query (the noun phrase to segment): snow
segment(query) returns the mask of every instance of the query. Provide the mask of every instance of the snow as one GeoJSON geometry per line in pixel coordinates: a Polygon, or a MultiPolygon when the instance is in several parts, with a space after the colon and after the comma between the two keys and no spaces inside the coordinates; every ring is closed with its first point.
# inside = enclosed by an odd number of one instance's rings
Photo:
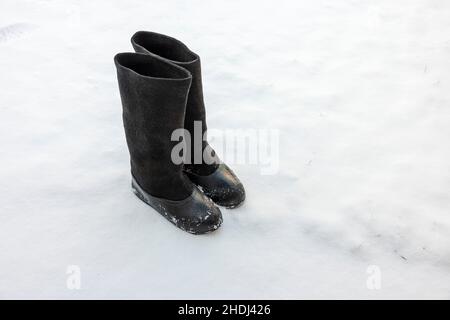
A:
{"type": "Polygon", "coordinates": [[[2,0],[0,7],[0,109],[0,182],[0,298],[61,298],[65,299],[122,298],[194,299],[231,298],[268,299],[333,298],[450,298],[450,150],[448,140],[450,136],[450,3],[444,0],[248,1],[48,1],[2,0]],[[133,51],[128,38],[137,30],[158,31],[180,39],[201,55],[209,129],[279,129],[279,170],[274,175],[262,175],[260,165],[231,165],[246,187],[247,203],[234,210],[222,209],[225,221],[219,230],[206,236],[194,236],[179,230],[135,197],[131,191],[128,158],[121,118],[121,108],[113,58],[117,52],[133,51]],[[69,266],[78,266],[81,273],[81,289],[72,291],[67,285],[69,266]],[[380,270],[381,289],[373,290],[368,284],[371,270],[380,270]]]}

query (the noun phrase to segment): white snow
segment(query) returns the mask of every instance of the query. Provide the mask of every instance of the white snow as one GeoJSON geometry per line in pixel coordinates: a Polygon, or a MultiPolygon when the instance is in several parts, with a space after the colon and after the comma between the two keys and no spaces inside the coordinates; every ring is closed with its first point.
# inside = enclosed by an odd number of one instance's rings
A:
{"type": "Polygon", "coordinates": [[[34,1],[2,0],[0,7],[0,147],[0,298],[178,298],[183,299],[208,298],[450,298],[450,2],[445,0],[189,1],[34,1]],[[257,165],[236,165],[232,166],[247,188],[246,205],[234,210],[222,209],[225,221],[219,230],[206,236],[193,236],[176,228],[134,196],[131,190],[128,158],[121,118],[121,108],[113,58],[115,53],[133,50],[128,39],[136,30],[151,30],[178,37],[201,56],[209,129],[278,129],[280,133],[280,171],[274,175],[262,175],[257,165]],[[68,290],[66,269],[73,264],[81,270],[81,290],[68,290]],[[367,285],[371,264],[380,268],[381,290],[371,290],[367,285]]]}

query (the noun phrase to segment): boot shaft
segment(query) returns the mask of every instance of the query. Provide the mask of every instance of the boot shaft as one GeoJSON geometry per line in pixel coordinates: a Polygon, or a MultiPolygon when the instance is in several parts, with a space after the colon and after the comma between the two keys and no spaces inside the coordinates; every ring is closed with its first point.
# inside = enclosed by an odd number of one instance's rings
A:
{"type": "MultiPolygon", "coordinates": [[[[192,77],[192,83],[189,92],[187,103],[184,127],[190,134],[192,140],[194,137],[194,122],[201,122],[201,135],[204,136],[207,129],[205,107],[203,97],[203,92],[200,57],[192,51],[182,42],[174,38],[153,32],[143,31],[137,31],[131,39],[132,44],[136,52],[143,53],[156,57],[160,57],[175,65],[182,67],[191,73],[192,77]]],[[[218,167],[216,165],[201,166],[205,174],[211,173],[218,167]]],[[[194,164],[194,153],[198,151],[193,144],[191,147],[191,156],[190,163],[194,164]]],[[[201,153],[208,145],[206,141],[202,141],[201,153]]],[[[218,159],[211,158],[210,154],[206,154],[208,163],[218,159]]],[[[193,167],[187,164],[186,168],[193,167]]]]}
{"type": "Polygon", "coordinates": [[[131,170],[134,177],[145,190],[153,195],[175,200],[184,198],[189,195],[192,190],[183,184],[182,166],[174,164],[171,158],[171,151],[178,141],[171,141],[171,136],[173,131],[184,127],[186,104],[192,76],[185,70],[156,57],[137,53],[120,53],[114,59],[117,69],[117,74],[123,110],[123,119],[127,144],[130,154],[131,170]]]}

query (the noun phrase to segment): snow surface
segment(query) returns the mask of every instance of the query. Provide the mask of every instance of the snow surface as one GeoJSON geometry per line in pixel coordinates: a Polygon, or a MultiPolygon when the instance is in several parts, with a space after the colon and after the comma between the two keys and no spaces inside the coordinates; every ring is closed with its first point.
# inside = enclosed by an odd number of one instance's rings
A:
{"type": "Polygon", "coordinates": [[[249,1],[35,1],[2,0],[0,6],[0,146],[0,298],[191,298],[450,298],[450,18],[450,2],[445,0],[249,1]],[[127,148],[125,144],[113,54],[132,50],[129,38],[137,30],[152,30],[180,38],[202,57],[204,84],[209,128],[275,128],[280,130],[280,171],[275,175],[262,175],[256,165],[233,165],[247,189],[246,205],[234,210],[222,209],[225,222],[219,231],[202,237],[180,231],[135,197],[131,191],[127,148]],[[71,265],[80,266],[81,290],[68,290],[66,269],[71,265]],[[381,290],[371,290],[366,286],[368,266],[377,265],[381,272],[381,290]]]}

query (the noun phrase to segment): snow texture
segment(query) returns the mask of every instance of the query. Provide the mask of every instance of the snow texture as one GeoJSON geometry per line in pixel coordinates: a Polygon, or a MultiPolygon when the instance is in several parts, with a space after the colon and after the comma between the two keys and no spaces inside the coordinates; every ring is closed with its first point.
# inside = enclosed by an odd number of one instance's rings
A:
{"type": "Polygon", "coordinates": [[[0,6],[0,147],[0,298],[155,298],[206,299],[219,298],[450,298],[450,2],[445,0],[247,1],[110,1],[2,0],[0,6]],[[280,129],[280,168],[276,175],[261,175],[259,165],[232,165],[248,191],[245,205],[234,210],[222,209],[225,221],[219,230],[206,236],[194,236],[179,230],[142,202],[131,191],[128,157],[121,118],[121,107],[113,59],[114,53],[132,51],[129,38],[137,30],[157,31],[179,38],[201,55],[209,129],[280,129]],[[82,288],[73,291],[67,287],[67,267],[80,266],[82,288]],[[367,284],[372,264],[380,269],[381,289],[372,291],[367,284]]]}

